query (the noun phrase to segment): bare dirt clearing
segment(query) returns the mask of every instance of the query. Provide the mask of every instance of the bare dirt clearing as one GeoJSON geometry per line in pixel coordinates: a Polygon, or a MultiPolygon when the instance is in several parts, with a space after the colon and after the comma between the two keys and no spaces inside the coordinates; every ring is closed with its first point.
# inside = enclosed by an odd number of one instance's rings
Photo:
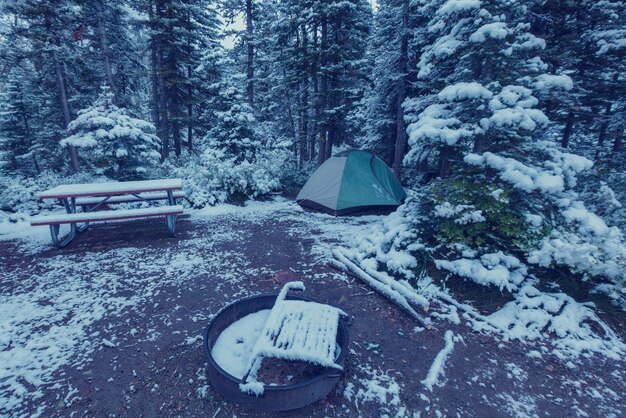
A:
{"type": "MultiPolygon", "coordinates": [[[[332,269],[327,262],[330,252],[375,218],[339,218],[307,213],[287,201],[256,203],[247,207],[223,206],[179,219],[177,239],[167,239],[162,219],[98,225],[61,251],[45,246],[46,230],[35,231],[23,241],[0,235],[0,311],[4,315],[0,325],[0,415],[22,416],[38,413],[44,416],[264,416],[225,402],[208,384],[201,338],[209,319],[224,305],[240,297],[279,289],[283,283],[296,277],[306,282],[306,295],[345,310],[351,317],[351,348],[345,378],[325,401],[281,416],[449,416],[624,416],[624,366],[597,356],[572,362],[545,355],[528,355],[534,347],[516,342],[500,342],[495,337],[472,332],[469,328],[438,319],[432,331],[420,331],[413,320],[356,279],[332,269]],[[448,329],[454,334],[454,346],[445,363],[444,373],[430,391],[423,383],[437,354],[445,347],[444,334],[448,329]]],[[[624,337],[623,315],[616,311],[610,323],[623,325],[614,330],[624,337]]]]}

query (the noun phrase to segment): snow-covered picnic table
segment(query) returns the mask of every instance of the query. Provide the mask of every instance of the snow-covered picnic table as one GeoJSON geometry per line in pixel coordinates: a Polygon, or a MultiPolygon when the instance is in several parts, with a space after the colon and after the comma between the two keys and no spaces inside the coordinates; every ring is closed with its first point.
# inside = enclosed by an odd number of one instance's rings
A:
{"type": "Polygon", "coordinates": [[[39,198],[44,199],[59,199],[66,210],[66,214],[55,214],[38,216],[31,219],[31,226],[49,226],[53,243],[59,247],[66,246],[75,238],[76,234],[86,230],[90,222],[131,219],[160,216],[165,216],[169,233],[173,236],[175,232],[176,216],[183,213],[183,207],[176,204],[176,199],[184,197],[181,178],[157,180],[76,184],[61,185],[40,193],[39,198]],[[129,203],[156,200],[166,200],[168,204],[164,206],[133,209],[95,211],[104,208],[109,209],[107,204],[129,203]],[[59,240],[59,230],[61,224],[70,224],[70,232],[63,240],[59,240]],[[81,213],[77,212],[77,207],[83,208],[81,213]]]}

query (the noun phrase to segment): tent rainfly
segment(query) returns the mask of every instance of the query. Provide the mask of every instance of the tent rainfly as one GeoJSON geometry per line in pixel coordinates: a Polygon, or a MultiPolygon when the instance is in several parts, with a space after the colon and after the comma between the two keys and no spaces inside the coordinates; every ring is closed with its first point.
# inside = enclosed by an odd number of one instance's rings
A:
{"type": "Polygon", "coordinates": [[[389,213],[397,208],[406,197],[406,193],[389,167],[380,159],[368,152],[359,150],[350,150],[339,153],[325,161],[312,175],[297,196],[296,200],[302,207],[321,211],[335,215],[340,215],[364,213],[389,213]]]}

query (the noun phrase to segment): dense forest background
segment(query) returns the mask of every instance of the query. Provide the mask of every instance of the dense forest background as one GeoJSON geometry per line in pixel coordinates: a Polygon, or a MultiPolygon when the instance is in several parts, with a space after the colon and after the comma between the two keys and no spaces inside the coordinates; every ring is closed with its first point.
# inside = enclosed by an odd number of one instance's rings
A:
{"type": "MultiPolygon", "coordinates": [[[[379,0],[374,10],[368,0],[0,0],[0,145],[1,149],[0,210],[32,214],[42,209],[35,196],[37,191],[62,182],[180,176],[185,179],[189,205],[197,207],[284,189],[297,190],[311,171],[339,148],[355,147],[371,150],[385,160],[412,193],[401,211],[431,250],[427,253],[481,260],[482,265],[507,264],[509,270],[517,268],[508,256],[545,269],[558,263],[586,276],[608,278],[623,288],[625,255],[623,243],[626,157],[624,139],[626,123],[626,5],[618,0],[379,0]],[[224,36],[234,36],[234,47],[223,48],[224,36]],[[233,20],[244,23],[241,30],[227,30],[233,20]]],[[[384,245],[408,248],[412,241],[405,236],[384,245]]],[[[461,275],[461,266],[438,263],[439,267],[461,275]]]]}

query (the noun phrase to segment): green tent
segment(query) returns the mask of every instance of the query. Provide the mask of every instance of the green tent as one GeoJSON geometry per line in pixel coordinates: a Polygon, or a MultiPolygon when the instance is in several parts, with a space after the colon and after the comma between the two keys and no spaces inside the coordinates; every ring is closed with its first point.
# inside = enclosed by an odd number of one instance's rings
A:
{"type": "Polygon", "coordinates": [[[398,180],[388,166],[381,160],[368,152],[357,150],[348,150],[340,153],[328,159],[315,171],[297,196],[296,201],[303,207],[326,212],[335,215],[340,215],[362,213],[388,213],[396,209],[407,196],[398,180]]]}

